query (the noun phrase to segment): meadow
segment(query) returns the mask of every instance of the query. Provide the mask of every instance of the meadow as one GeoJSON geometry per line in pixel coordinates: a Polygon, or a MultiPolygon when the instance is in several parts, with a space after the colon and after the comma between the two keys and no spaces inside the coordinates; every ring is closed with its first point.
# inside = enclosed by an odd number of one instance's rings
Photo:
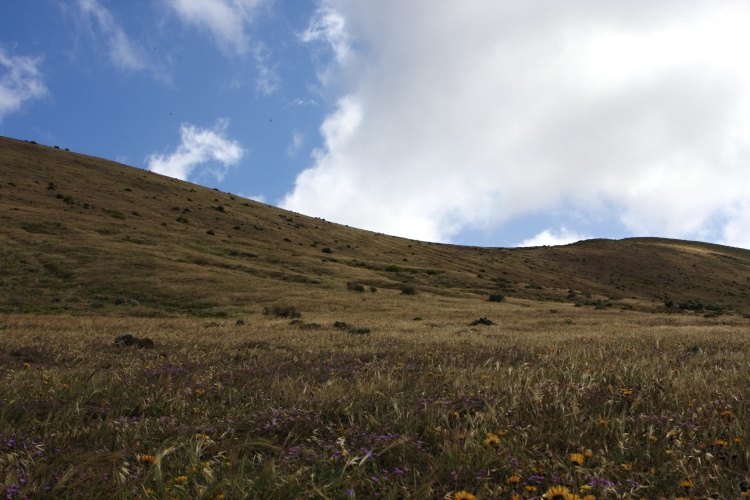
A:
{"type": "Polygon", "coordinates": [[[615,499],[740,498],[750,495],[749,417],[750,251],[717,245],[655,238],[586,241],[560,247],[481,248],[423,242],[355,229],[79,153],[0,137],[0,493],[6,498],[171,498],[224,499],[247,498],[615,499]],[[125,333],[153,340],[154,349],[113,345],[125,333]]]}
{"type": "Polygon", "coordinates": [[[496,304],[419,294],[414,297],[380,289],[377,293],[356,294],[330,312],[322,305],[293,319],[255,313],[236,319],[7,315],[0,319],[2,374],[0,389],[0,484],[6,497],[165,498],[586,498],[739,498],[750,495],[748,427],[750,374],[748,320],[739,316],[704,317],[696,314],[650,314],[634,311],[611,311],[510,299],[496,304]],[[112,346],[114,336],[128,331],[155,340],[154,350],[112,346]]]}

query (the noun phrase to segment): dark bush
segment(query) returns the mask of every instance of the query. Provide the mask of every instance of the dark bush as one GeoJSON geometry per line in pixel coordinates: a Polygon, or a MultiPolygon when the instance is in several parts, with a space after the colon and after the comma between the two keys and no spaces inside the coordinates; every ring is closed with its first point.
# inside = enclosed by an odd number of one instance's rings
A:
{"type": "Polygon", "coordinates": [[[365,288],[362,284],[354,282],[348,282],[347,285],[347,289],[351,291],[360,292],[364,292],[365,288]]]}
{"type": "Polygon", "coordinates": [[[290,318],[297,318],[301,317],[301,313],[296,306],[281,306],[277,305],[270,308],[264,308],[263,313],[265,315],[273,315],[277,317],[290,318]]]}
{"type": "Polygon", "coordinates": [[[405,295],[414,295],[418,293],[417,289],[414,285],[410,284],[405,284],[401,286],[401,293],[405,295]]]}
{"type": "Polygon", "coordinates": [[[483,325],[490,326],[495,324],[493,321],[487,318],[483,317],[482,317],[477,320],[474,321],[469,324],[471,326],[483,325]]]}
{"type": "Polygon", "coordinates": [[[323,253],[332,254],[333,252],[331,248],[327,247],[326,247],[321,250],[323,253]]]}
{"type": "Polygon", "coordinates": [[[506,297],[502,294],[497,293],[495,294],[491,294],[488,299],[491,302],[502,302],[505,298],[506,297]]]}

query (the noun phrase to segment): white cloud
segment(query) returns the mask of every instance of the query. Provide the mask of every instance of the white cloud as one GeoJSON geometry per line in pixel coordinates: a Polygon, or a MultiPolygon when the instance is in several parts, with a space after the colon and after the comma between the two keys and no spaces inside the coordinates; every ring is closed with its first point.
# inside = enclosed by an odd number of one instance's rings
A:
{"type": "Polygon", "coordinates": [[[108,9],[101,5],[98,0],[77,0],[77,4],[83,20],[93,35],[97,30],[105,37],[109,58],[113,65],[120,69],[135,72],[145,70],[153,70],[153,64],[148,60],[147,52],[132,41],[108,9]]]}
{"type": "Polygon", "coordinates": [[[556,232],[550,229],[545,230],[531,238],[523,241],[518,246],[523,247],[564,245],[591,238],[590,235],[581,234],[568,230],[564,225],[556,232]]]}
{"type": "MultiPolygon", "coordinates": [[[[750,67],[742,50],[750,44],[750,4],[733,0],[632,1],[628,0],[552,2],[540,0],[519,2],[384,0],[373,2],[325,0],[301,39],[311,44],[323,42],[331,49],[331,58],[320,65],[322,83],[338,96],[336,108],[320,127],[325,145],[314,153],[313,165],[298,176],[293,190],[280,202],[285,208],[356,226],[409,237],[445,241],[472,227],[501,227],[505,222],[530,214],[572,212],[624,225],[630,233],[715,240],[726,238],[742,219],[735,207],[750,206],[750,67]]],[[[575,220],[565,224],[575,234],[575,220]]]]}
{"type": "Polygon", "coordinates": [[[4,48],[0,46],[0,122],[8,114],[19,111],[23,104],[27,101],[45,96],[48,92],[39,69],[41,58],[12,55],[6,52],[4,48]]]}
{"type": "Polygon", "coordinates": [[[266,47],[262,44],[258,44],[253,52],[256,63],[258,74],[256,78],[256,93],[262,95],[270,95],[278,90],[280,83],[280,78],[276,70],[276,65],[269,63],[270,56],[266,47]]]}
{"type": "Polygon", "coordinates": [[[253,21],[257,9],[265,0],[165,0],[184,22],[194,25],[209,32],[223,49],[232,51],[240,55],[247,53],[250,47],[249,38],[245,28],[253,21]]]}
{"type": "Polygon", "coordinates": [[[210,175],[221,181],[224,177],[229,167],[238,163],[243,157],[245,152],[238,142],[226,138],[225,133],[228,126],[228,120],[220,120],[213,129],[204,129],[191,125],[184,124],[180,127],[181,143],[172,154],[152,154],[147,157],[148,169],[154,172],[186,181],[198,167],[202,167],[198,175],[210,175]]]}
{"type": "Polygon", "coordinates": [[[303,133],[293,129],[292,134],[292,139],[287,149],[287,154],[290,156],[296,156],[303,145],[305,141],[305,137],[303,133]]]}

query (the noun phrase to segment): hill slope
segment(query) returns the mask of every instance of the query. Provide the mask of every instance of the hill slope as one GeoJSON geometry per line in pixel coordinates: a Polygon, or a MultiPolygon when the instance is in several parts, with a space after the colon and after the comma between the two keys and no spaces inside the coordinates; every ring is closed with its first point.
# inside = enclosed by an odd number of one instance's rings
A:
{"type": "Polygon", "coordinates": [[[59,312],[146,315],[192,314],[206,317],[254,313],[271,304],[293,304],[305,308],[349,308],[355,303],[347,283],[355,282],[383,293],[398,293],[407,284],[425,295],[445,295],[485,301],[490,294],[501,294],[509,298],[569,302],[584,306],[665,310],[665,301],[700,311],[750,313],[750,251],[702,243],[660,239],[592,240],[560,247],[506,249],[466,247],[421,242],[358,230],[283,210],[226,193],[97,158],[12,139],[0,138],[0,312],[59,312]]]}

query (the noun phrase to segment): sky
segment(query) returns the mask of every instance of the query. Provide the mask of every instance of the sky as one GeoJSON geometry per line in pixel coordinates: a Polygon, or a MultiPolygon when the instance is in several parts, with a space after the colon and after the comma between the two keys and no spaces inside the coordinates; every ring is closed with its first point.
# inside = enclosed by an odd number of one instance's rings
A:
{"type": "Polygon", "coordinates": [[[12,0],[4,2],[0,19],[0,134],[98,156],[349,226],[425,241],[501,247],[565,244],[583,239],[652,236],[696,240],[750,248],[750,32],[750,2],[743,0],[263,0],[12,0]]]}

